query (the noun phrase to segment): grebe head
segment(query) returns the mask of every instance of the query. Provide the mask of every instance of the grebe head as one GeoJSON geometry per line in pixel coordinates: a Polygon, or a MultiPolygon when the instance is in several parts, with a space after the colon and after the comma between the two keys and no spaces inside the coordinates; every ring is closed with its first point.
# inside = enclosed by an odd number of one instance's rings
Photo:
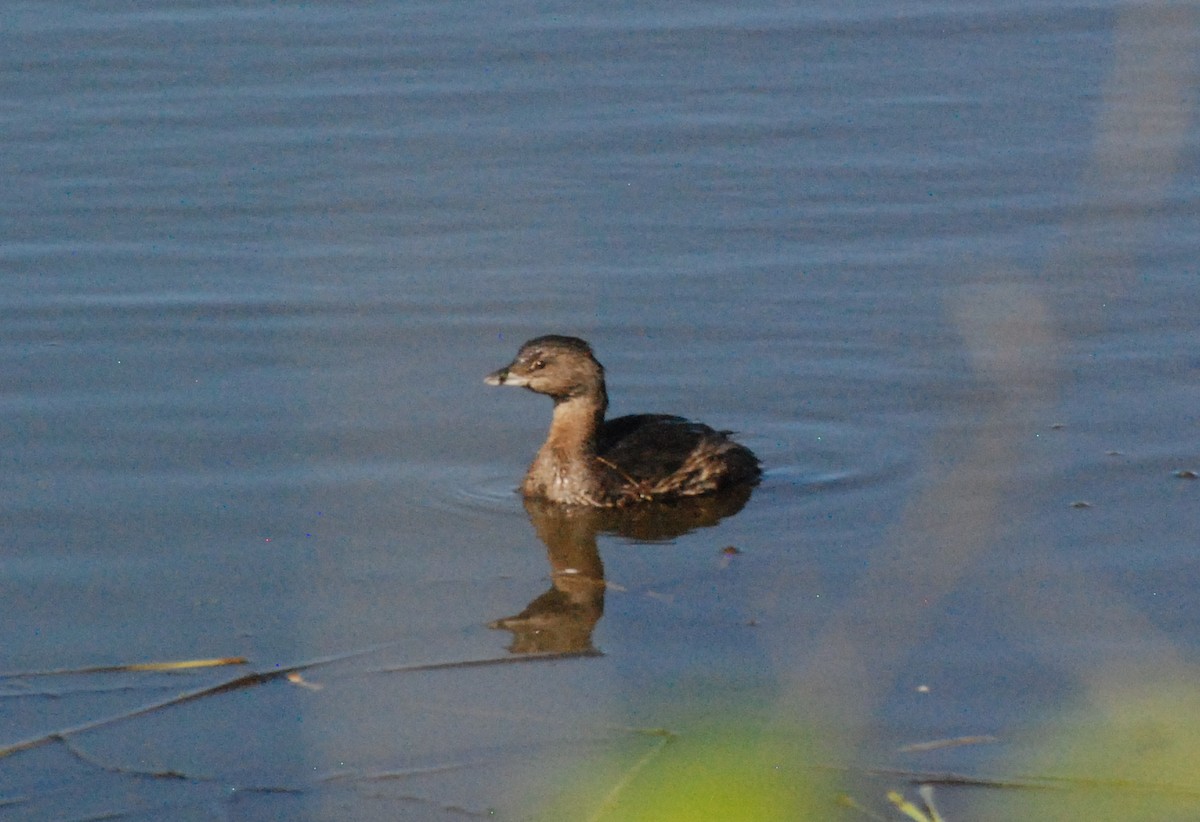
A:
{"type": "Polygon", "coordinates": [[[604,371],[587,342],[576,337],[556,335],[546,335],[529,340],[522,346],[513,362],[485,377],[485,382],[490,385],[507,385],[523,387],[535,392],[548,395],[559,401],[604,391],[604,371]]]}

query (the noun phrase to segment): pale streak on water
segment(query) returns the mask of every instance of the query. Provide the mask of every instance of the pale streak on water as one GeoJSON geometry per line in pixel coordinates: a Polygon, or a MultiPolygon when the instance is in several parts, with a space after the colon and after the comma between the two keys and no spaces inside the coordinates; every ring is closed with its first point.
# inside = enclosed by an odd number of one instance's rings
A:
{"type": "MultiPolygon", "coordinates": [[[[323,691],[276,684],[182,707],[0,760],[0,794],[22,819],[119,813],[125,818],[379,818],[403,811],[427,819],[496,807],[509,819],[561,788],[564,765],[592,763],[628,725],[680,728],[713,709],[754,721],[826,717],[849,763],[933,770],[1019,770],[1022,745],[958,748],[922,757],[893,753],[901,744],[972,734],[1038,740],[1050,721],[1132,669],[1186,681],[1200,620],[1195,558],[1199,485],[1174,472],[1198,469],[1197,9],[1187,4],[1027,3],[591,7],[586,10],[514,2],[489,4],[7,5],[0,37],[4,187],[0,187],[0,425],[5,543],[0,552],[0,673],[244,653],[259,670],[384,643],[361,662],[306,673],[323,691]],[[588,336],[608,368],[615,412],[673,411],[736,430],[765,460],[769,475],[739,515],[664,542],[599,536],[609,590],[591,640],[603,658],[406,674],[362,674],[392,665],[506,656],[512,637],[485,625],[520,611],[549,586],[546,550],[512,491],[550,413],[542,399],[481,385],[525,337],[551,330],[588,336]],[[463,765],[384,784],[363,775],[463,765]],[[229,794],[250,785],[296,788],[295,794],[229,794]],[[142,780],[135,772],[179,771],[193,780],[142,780]]],[[[0,678],[0,746],[155,700],[153,687],[91,693],[130,681],[0,678]]],[[[947,800],[983,819],[982,798],[966,791],[947,800]]],[[[858,789],[875,806],[886,785],[858,789]]]]}

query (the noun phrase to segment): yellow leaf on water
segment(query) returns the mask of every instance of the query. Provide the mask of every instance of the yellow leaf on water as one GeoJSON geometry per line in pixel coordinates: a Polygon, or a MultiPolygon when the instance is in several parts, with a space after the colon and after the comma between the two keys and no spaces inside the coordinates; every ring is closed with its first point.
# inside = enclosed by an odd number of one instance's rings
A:
{"type": "Polygon", "coordinates": [[[239,665],[245,664],[249,661],[243,657],[227,657],[163,662],[137,663],[128,665],[116,666],[102,670],[121,671],[168,671],[239,665]]]}
{"type": "Polygon", "coordinates": [[[75,675],[132,672],[173,671],[248,664],[248,659],[244,657],[223,657],[175,661],[121,664],[70,668],[0,673],[0,678],[75,675]]]}

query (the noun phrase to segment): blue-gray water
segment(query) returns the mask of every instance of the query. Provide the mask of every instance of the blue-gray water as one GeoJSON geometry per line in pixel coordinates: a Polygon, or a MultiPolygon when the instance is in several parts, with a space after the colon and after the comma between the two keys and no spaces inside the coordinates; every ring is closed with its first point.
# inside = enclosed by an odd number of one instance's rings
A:
{"type": "MultiPolygon", "coordinates": [[[[363,649],[363,656],[302,672],[306,684],[275,681],[51,739],[0,759],[0,819],[240,819],[525,818],[597,760],[633,767],[641,753],[629,728],[676,729],[712,713],[826,733],[828,764],[998,774],[1109,774],[1044,750],[1065,725],[1103,726],[1104,707],[1188,683],[1198,648],[1200,464],[1199,8],[1195,4],[1086,2],[639,4],[632,6],[513,3],[8,3],[0,17],[0,157],[0,517],[0,750],[242,673],[32,675],[33,671],[243,655],[257,672],[363,649]],[[667,410],[732,429],[763,458],[768,475],[741,512],[713,526],[650,541],[603,531],[604,613],[585,633],[600,657],[418,672],[387,670],[409,664],[509,658],[514,634],[486,626],[518,612],[553,585],[546,546],[513,491],[550,418],[546,399],[481,384],[527,337],[552,331],[588,337],[607,369],[614,413],[667,410]],[[915,755],[900,745],[985,734],[998,741],[915,755]]],[[[1169,759],[1200,756],[1200,726],[1174,715],[1169,759]]],[[[966,818],[983,818],[995,794],[963,791],[945,797],[966,818]]],[[[897,779],[852,790],[881,815],[897,779]]]]}

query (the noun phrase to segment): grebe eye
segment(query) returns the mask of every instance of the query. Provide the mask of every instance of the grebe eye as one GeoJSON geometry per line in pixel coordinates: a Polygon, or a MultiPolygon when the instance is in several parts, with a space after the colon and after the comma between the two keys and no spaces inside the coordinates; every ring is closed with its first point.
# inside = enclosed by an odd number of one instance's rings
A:
{"type": "Polygon", "coordinates": [[[539,370],[545,367],[546,363],[543,359],[538,359],[533,361],[530,365],[530,370],[539,370]]]}

